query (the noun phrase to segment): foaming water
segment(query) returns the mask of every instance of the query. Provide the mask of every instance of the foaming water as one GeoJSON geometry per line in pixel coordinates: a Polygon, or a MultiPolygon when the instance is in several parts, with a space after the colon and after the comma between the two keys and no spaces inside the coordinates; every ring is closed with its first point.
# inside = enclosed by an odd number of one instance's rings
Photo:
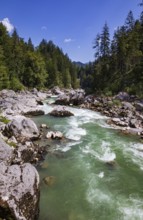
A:
{"type": "Polygon", "coordinates": [[[44,103],[42,107],[42,109],[45,113],[46,114],[47,114],[53,110],[53,107],[51,105],[47,105],[47,103],[44,103]]]}
{"type": "MultiPolygon", "coordinates": [[[[53,176],[55,181],[51,187],[45,185],[43,181],[41,181],[41,205],[40,220],[96,220],[143,220],[143,192],[142,188],[143,184],[143,144],[139,143],[137,139],[120,134],[118,130],[114,129],[105,122],[107,118],[98,113],[88,110],[69,107],[66,108],[75,114],[68,118],[55,118],[47,115],[37,118],[38,123],[47,123],[51,129],[61,131],[68,140],[60,143],[53,146],[53,151],[62,151],[62,156],[55,154],[51,155],[47,155],[46,160],[48,168],[39,168],[39,172],[42,180],[45,176],[53,176]]],[[[46,114],[50,112],[56,106],[45,104],[43,107],[46,114]]]]}
{"type": "Polygon", "coordinates": [[[85,148],[82,148],[83,153],[91,154],[93,156],[97,159],[104,162],[111,162],[115,160],[116,158],[116,154],[111,150],[110,145],[110,144],[104,141],[103,141],[101,145],[98,149],[97,151],[97,149],[93,149],[92,146],[85,146],[85,148]]]}
{"type": "Polygon", "coordinates": [[[143,200],[139,198],[133,197],[135,196],[130,196],[128,200],[122,200],[122,204],[120,204],[119,211],[122,213],[123,217],[124,220],[134,219],[141,220],[143,219],[143,200]]]}

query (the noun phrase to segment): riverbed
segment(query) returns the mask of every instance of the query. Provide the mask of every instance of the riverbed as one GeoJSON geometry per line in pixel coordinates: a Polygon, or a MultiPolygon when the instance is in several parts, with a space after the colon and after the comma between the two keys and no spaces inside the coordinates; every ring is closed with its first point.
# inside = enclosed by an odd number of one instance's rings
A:
{"type": "MultiPolygon", "coordinates": [[[[75,115],[67,118],[57,118],[46,115],[37,117],[35,120],[37,124],[45,123],[53,130],[61,131],[70,141],[64,141],[53,146],[53,150],[61,153],[60,157],[55,154],[48,154],[45,159],[43,166],[39,167],[39,172],[41,180],[40,220],[143,220],[143,144],[135,137],[123,135],[118,130],[111,127],[105,122],[107,118],[99,113],[89,110],[67,107],[75,115]],[[47,176],[52,176],[54,180],[52,185],[48,186],[44,183],[43,178],[47,176]]],[[[46,114],[56,106],[45,103],[43,108],[46,114]]]]}

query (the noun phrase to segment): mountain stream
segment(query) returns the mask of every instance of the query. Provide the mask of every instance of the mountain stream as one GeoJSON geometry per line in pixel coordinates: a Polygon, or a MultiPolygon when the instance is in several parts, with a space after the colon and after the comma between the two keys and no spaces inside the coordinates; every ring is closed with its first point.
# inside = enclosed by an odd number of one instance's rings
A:
{"type": "MultiPolygon", "coordinates": [[[[59,118],[46,115],[37,117],[35,120],[37,124],[46,123],[51,129],[61,131],[65,137],[70,139],[70,141],[65,141],[53,145],[53,152],[60,152],[60,154],[48,154],[45,159],[42,166],[38,169],[40,175],[41,181],[40,217],[39,220],[143,220],[143,145],[137,138],[123,135],[118,130],[111,127],[106,123],[106,117],[96,112],[78,108],[66,107],[75,115],[67,118],[59,118]],[[48,186],[44,183],[43,178],[47,176],[52,176],[54,180],[52,185],[48,186]]],[[[55,106],[44,103],[44,107],[45,113],[50,112],[55,106]]]]}

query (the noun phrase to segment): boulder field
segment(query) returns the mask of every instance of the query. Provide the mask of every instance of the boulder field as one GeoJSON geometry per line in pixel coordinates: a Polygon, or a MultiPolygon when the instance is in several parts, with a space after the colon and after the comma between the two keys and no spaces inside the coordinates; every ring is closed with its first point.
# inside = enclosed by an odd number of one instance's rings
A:
{"type": "Polygon", "coordinates": [[[39,215],[39,208],[40,190],[39,175],[35,167],[31,164],[38,160],[37,158],[42,154],[44,149],[41,147],[33,143],[33,140],[39,139],[40,133],[36,124],[29,118],[27,118],[23,115],[34,115],[45,114],[41,109],[42,100],[46,99],[46,94],[39,92],[35,90],[31,92],[25,91],[19,93],[9,90],[4,90],[0,92],[0,107],[1,111],[0,134],[0,219],[13,220],[37,220],[39,215]]]}

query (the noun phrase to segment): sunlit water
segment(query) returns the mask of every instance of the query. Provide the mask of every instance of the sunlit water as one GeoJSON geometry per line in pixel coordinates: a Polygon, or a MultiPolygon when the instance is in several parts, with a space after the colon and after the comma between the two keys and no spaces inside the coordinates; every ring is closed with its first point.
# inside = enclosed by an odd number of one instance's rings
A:
{"type": "MultiPolygon", "coordinates": [[[[40,220],[143,220],[143,144],[134,138],[125,136],[119,133],[119,131],[111,128],[106,123],[106,118],[98,113],[88,110],[68,108],[76,115],[68,118],[55,118],[47,115],[39,117],[35,119],[38,124],[43,123],[47,123],[51,129],[63,132],[65,137],[66,137],[72,140],[69,142],[65,142],[61,145],[52,146],[54,149],[63,152],[63,157],[60,158],[53,155],[47,155],[46,160],[43,162],[49,165],[39,169],[41,180],[40,220]],[[42,179],[47,176],[53,176],[55,180],[52,186],[47,186],[42,179]],[[112,161],[115,161],[113,165],[107,163],[112,161]]],[[[44,107],[45,113],[49,112],[55,107],[45,104],[44,107]]]]}

